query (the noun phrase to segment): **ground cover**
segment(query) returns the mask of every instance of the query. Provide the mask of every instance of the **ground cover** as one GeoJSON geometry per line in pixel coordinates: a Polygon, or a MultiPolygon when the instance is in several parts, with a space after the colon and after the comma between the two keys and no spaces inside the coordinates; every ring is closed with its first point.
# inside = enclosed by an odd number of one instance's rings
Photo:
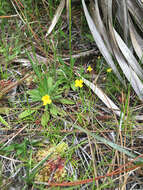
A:
{"type": "MultiPolygon", "coordinates": [[[[121,60],[122,54],[114,43],[114,34],[108,43],[109,36],[105,28],[100,31],[102,25],[98,25],[94,19],[94,14],[98,12],[97,4],[89,1],[73,1],[46,0],[36,1],[13,0],[0,2],[0,169],[0,189],[8,190],[35,189],[106,189],[142,189],[142,167],[143,163],[142,152],[142,123],[143,119],[142,110],[142,60],[140,57],[139,50],[130,52],[125,39],[127,34],[125,33],[124,44],[117,34],[115,34],[116,40],[121,43],[125,53],[121,60]],[[125,66],[125,60],[128,53],[129,63],[125,66]],[[101,43],[102,41],[102,35],[104,38],[105,45],[101,43]],[[95,5],[96,9],[91,10],[95,5]],[[97,33],[94,33],[97,27],[97,33]]],[[[119,34],[124,32],[113,19],[115,23],[114,26],[120,29],[119,34]]],[[[103,7],[99,2],[100,10],[102,15],[103,7]]],[[[110,27],[110,33],[114,32],[114,28],[110,27]]],[[[142,34],[142,25],[138,30],[142,34]]],[[[139,5],[137,6],[142,7],[141,0],[139,5]]],[[[95,17],[100,20],[98,14],[95,17]]],[[[129,3],[128,7],[132,7],[129,3]]]]}

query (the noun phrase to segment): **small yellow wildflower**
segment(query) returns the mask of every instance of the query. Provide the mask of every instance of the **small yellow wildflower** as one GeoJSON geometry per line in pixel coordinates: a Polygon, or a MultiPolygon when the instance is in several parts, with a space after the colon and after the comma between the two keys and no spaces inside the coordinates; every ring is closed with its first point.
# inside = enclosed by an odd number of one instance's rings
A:
{"type": "Polygon", "coordinates": [[[99,55],[97,58],[98,60],[102,58],[100,57],[99,55]]]}
{"type": "Polygon", "coordinates": [[[93,70],[91,66],[88,66],[87,71],[91,72],[93,70]]]}
{"type": "Polygon", "coordinates": [[[83,80],[82,79],[78,80],[79,79],[75,80],[75,87],[81,87],[79,88],[83,87],[83,80]]]}
{"type": "Polygon", "coordinates": [[[49,95],[46,95],[42,97],[43,104],[44,106],[48,104],[51,104],[52,102],[52,100],[51,100],[49,95]]]}
{"type": "Polygon", "coordinates": [[[112,70],[112,68],[108,68],[107,71],[107,73],[110,73],[112,70]]]}

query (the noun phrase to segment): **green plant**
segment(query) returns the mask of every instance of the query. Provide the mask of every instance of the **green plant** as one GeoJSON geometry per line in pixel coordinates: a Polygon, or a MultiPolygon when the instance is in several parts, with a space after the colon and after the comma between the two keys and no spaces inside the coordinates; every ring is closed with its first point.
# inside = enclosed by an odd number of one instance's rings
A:
{"type": "Polygon", "coordinates": [[[46,77],[46,75],[43,76],[43,81],[40,81],[38,84],[38,88],[33,90],[28,91],[28,93],[30,96],[33,102],[38,101],[42,102],[43,100],[43,106],[45,106],[45,110],[43,116],[42,114],[41,122],[43,126],[47,126],[46,125],[50,118],[50,115],[56,116],[57,114],[62,115],[66,114],[65,113],[63,110],[55,105],[56,102],[61,102],[63,101],[62,96],[62,94],[64,90],[65,89],[60,87],[60,86],[63,82],[59,80],[58,81],[54,83],[54,81],[52,77],[46,77]]]}
{"type": "Polygon", "coordinates": [[[6,0],[2,0],[4,1],[0,1],[0,15],[1,15],[5,16],[13,11],[12,7],[10,2],[6,0]]]}
{"type": "MultiPolygon", "coordinates": [[[[34,71],[36,75],[36,78],[37,88],[32,90],[29,90],[28,93],[29,94],[32,101],[35,102],[43,102],[43,106],[45,106],[44,112],[41,118],[41,124],[44,126],[46,126],[50,118],[50,115],[54,116],[61,115],[61,116],[65,115],[65,112],[61,108],[56,105],[56,103],[69,104],[73,104],[75,103],[71,100],[66,98],[63,98],[63,94],[69,87],[65,78],[63,74],[61,75],[59,74],[57,79],[55,79],[55,76],[51,76],[51,74],[49,74],[50,71],[47,73],[42,73],[37,65],[38,64],[33,63],[33,60],[29,57],[34,71]]],[[[24,112],[24,117],[29,115],[33,113],[35,111],[33,110],[28,109],[28,110],[24,112]]]]}
{"type": "Polygon", "coordinates": [[[2,148],[1,151],[7,155],[8,155],[12,152],[15,152],[16,157],[20,158],[20,159],[25,161],[26,158],[27,160],[28,150],[28,145],[30,145],[30,141],[26,138],[25,138],[22,143],[15,143],[11,144],[6,147],[2,148]]]}

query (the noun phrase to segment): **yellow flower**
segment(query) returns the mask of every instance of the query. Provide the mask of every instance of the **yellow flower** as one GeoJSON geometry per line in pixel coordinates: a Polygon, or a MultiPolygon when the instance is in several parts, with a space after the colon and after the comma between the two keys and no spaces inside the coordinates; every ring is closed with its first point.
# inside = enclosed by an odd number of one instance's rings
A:
{"type": "Polygon", "coordinates": [[[97,57],[98,61],[101,57],[99,56],[97,57]]]}
{"type": "Polygon", "coordinates": [[[48,104],[51,104],[52,102],[52,100],[51,100],[49,95],[46,95],[42,97],[43,104],[44,106],[48,104]]]}
{"type": "Polygon", "coordinates": [[[78,80],[79,79],[75,80],[75,87],[81,87],[79,88],[83,87],[83,80],[82,79],[78,80]]]}
{"type": "Polygon", "coordinates": [[[87,71],[91,72],[93,69],[92,70],[91,66],[88,66],[87,71]]]}
{"type": "Polygon", "coordinates": [[[110,73],[112,70],[112,68],[108,68],[107,71],[107,73],[110,73]]]}

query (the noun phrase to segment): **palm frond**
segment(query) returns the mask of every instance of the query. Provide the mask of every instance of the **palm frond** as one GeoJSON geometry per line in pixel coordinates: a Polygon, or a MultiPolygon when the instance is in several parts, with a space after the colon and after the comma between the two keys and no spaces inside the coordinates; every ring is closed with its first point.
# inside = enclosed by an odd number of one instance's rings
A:
{"type": "Polygon", "coordinates": [[[82,0],[83,9],[90,29],[96,43],[100,51],[104,57],[109,66],[111,67],[118,78],[124,85],[125,83],[120,74],[118,67],[114,63],[114,59],[116,60],[120,67],[122,71],[130,83],[137,95],[138,95],[139,99],[143,101],[143,82],[142,84],[143,76],[143,70],[140,64],[142,62],[143,54],[143,8],[141,1],[137,0],[133,1],[131,0],[104,0],[100,1],[96,0],[91,0],[90,3],[91,16],[84,1],[86,0],[82,0]]]}
{"type": "Polygon", "coordinates": [[[59,19],[63,10],[65,6],[65,0],[61,0],[61,1],[57,9],[51,24],[47,32],[46,37],[51,33],[59,19]]]}

